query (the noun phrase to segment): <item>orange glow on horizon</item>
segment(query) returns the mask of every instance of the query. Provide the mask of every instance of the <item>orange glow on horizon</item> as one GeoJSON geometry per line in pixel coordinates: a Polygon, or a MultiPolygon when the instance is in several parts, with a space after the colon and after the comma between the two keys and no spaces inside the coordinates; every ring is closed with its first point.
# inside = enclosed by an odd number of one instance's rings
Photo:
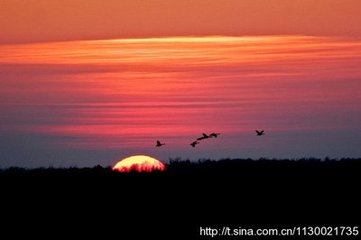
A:
{"type": "Polygon", "coordinates": [[[176,63],[180,62],[186,65],[194,64],[198,66],[213,64],[221,65],[233,63],[251,63],[263,61],[290,60],[303,58],[314,60],[332,57],[338,57],[326,52],[316,53],[321,49],[325,50],[336,48],[340,51],[354,49],[353,53],[348,53],[349,57],[360,54],[360,41],[348,41],[341,38],[319,37],[295,35],[271,36],[244,36],[240,37],[222,36],[190,37],[176,37],[154,38],[97,40],[30,44],[10,45],[0,45],[0,63],[37,64],[43,63],[50,64],[93,64],[101,66],[106,63],[107,65],[114,66],[121,64],[123,68],[138,67],[133,64],[146,64],[146,67],[154,67],[154,65],[176,63]]]}
{"type": "Polygon", "coordinates": [[[112,169],[116,171],[123,172],[129,172],[133,171],[142,172],[163,171],[167,168],[166,167],[163,163],[156,159],[148,156],[142,155],[136,155],[134,156],[128,157],[116,163],[114,167],[112,169]]]}
{"type": "Polygon", "coordinates": [[[93,64],[99,66],[106,64],[110,67],[120,65],[125,69],[132,68],[147,69],[159,64],[181,63],[186,64],[190,62],[198,66],[226,64],[249,63],[258,63],[267,61],[300,60],[304,58],[316,60],[333,57],[334,58],[339,56],[322,52],[317,53],[318,50],[338,48],[339,54],[347,53],[343,50],[355,49],[348,53],[348,57],[360,54],[361,43],[357,41],[350,41],[340,38],[306,36],[298,35],[274,35],[272,36],[246,36],[238,37],[226,36],[180,37],[151,38],[96,40],[30,44],[8,45],[0,45],[0,63],[37,64],[93,64]],[[311,56],[308,51],[317,51],[311,56]]]}

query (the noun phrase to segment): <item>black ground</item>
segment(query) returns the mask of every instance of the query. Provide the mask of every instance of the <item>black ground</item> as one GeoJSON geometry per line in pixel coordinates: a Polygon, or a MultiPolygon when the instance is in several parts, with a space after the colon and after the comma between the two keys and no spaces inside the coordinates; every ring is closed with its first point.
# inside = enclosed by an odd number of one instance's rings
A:
{"type": "Polygon", "coordinates": [[[182,161],[170,163],[166,172],[146,173],[119,173],[104,167],[59,169],[37,169],[29,170],[12,168],[0,171],[2,220],[5,221],[1,228],[8,230],[15,239],[17,235],[52,237],[81,238],[94,237],[98,239],[144,239],[164,236],[168,239],[211,239],[199,236],[199,227],[244,226],[255,227],[305,225],[353,225],[361,223],[360,206],[361,159],[329,160],[306,159],[297,161],[281,160],[242,160],[205,161],[197,163],[182,161]]]}

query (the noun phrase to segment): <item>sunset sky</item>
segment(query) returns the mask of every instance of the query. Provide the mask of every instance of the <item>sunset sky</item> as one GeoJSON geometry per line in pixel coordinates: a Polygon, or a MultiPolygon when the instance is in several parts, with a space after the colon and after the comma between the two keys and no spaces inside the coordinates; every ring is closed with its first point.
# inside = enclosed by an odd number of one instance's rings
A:
{"type": "Polygon", "coordinates": [[[146,154],[165,161],[171,158],[196,159],[203,158],[240,158],[361,157],[361,39],[360,16],[361,1],[355,0],[251,0],[228,0],[220,1],[198,0],[141,0],[48,0],[0,0],[0,167],[77,166],[110,165],[122,158],[137,154],[146,154]],[[206,140],[194,148],[188,145],[203,133],[220,132],[220,138],[206,140]],[[267,135],[260,137],[255,136],[255,129],[264,129],[267,135]],[[159,148],[154,147],[157,139],[167,144],[159,148]]]}

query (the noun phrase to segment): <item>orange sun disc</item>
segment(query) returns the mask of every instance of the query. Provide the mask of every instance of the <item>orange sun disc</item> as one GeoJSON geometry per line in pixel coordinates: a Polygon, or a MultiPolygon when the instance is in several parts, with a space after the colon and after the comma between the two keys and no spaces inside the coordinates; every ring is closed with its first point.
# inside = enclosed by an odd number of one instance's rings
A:
{"type": "Polygon", "coordinates": [[[166,170],[166,166],[160,161],[154,158],[148,156],[142,155],[136,155],[134,156],[128,157],[121,160],[116,163],[112,169],[116,171],[123,172],[129,172],[134,171],[141,172],[162,171],[166,170]]]}

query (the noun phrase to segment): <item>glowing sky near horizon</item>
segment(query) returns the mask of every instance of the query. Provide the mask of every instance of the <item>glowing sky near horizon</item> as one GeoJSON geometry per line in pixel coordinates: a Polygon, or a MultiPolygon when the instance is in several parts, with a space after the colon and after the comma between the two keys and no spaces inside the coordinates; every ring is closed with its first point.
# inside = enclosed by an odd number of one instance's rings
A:
{"type": "Polygon", "coordinates": [[[0,120],[1,166],[49,166],[112,164],[116,159],[135,154],[147,154],[164,160],[177,157],[196,159],[201,158],[252,157],[356,157],[360,157],[361,123],[361,41],[341,38],[283,35],[279,36],[227,37],[223,36],[123,39],[6,45],[0,45],[0,104],[1,116],[0,120]],[[220,139],[209,139],[193,149],[189,144],[203,132],[209,133],[213,131],[222,132],[220,139]],[[266,129],[266,136],[255,137],[254,129],[266,129]],[[165,147],[154,148],[156,139],[166,142],[165,147]]]}

